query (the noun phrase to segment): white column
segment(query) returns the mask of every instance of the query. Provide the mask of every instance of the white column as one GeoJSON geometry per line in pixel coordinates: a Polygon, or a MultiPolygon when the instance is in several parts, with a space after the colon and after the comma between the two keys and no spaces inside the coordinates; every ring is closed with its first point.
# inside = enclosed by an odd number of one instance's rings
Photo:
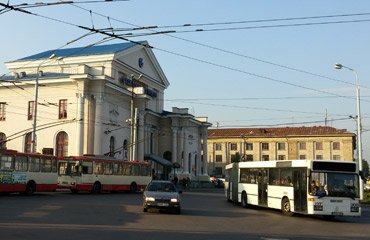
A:
{"type": "Polygon", "coordinates": [[[77,125],[76,148],[76,155],[81,156],[83,155],[84,141],[84,121],[85,123],[84,116],[84,106],[85,108],[84,101],[84,97],[81,92],[76,94],[77,98],[77,125]]]}
{"type": "Polygon", "coordinates": [[[102,117],[103,111],[103,96],[98,96],[96,97],[95,106],[95,122],[94,141],[94,154],[99,155],[103,154],[102,153],[102,138],[103,136],[102,127],[103,115],[102,117]]]}
{"type": "Polygon", "coordinates": [[[185,174],[189,174],[189,150],[187,144],[187,138],[186,134],[187,135],[186,131],[183,131],[183,144],[184,160],[184,164],[183,169],[185,174]]]}
{"type": "Polygon", "coordinates": [[[203,154],[203,175],[208,175],[208,144],[207,140],[208,138],[207,129],[203,129],[202,133],[203,143],[203,152],[202,150],[203,154]]]}
{"type": "Polygon", "coordinates": [[[178,132],[177,128],[173,127],[172,128],[172,161],[173,163],[178,162],[177,155],[178,157],[177,150],[177,136],[178,132]]]}

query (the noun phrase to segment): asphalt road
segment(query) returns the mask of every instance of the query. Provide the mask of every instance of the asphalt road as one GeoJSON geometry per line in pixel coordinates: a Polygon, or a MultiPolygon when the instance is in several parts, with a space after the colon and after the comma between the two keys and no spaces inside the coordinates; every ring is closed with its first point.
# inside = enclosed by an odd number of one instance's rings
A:
{"type": "Polygon", "coordinates": [[[364,207],[362,217],[358,218],[339,218],[330,221],[317,217],[304,216],[300,215],[291,217],[282,215],[279,211],[254,207],[245,209],[240,206],[226,201],[222,189],[187,190],[182,194],[183,204],[182,214],[178,215],[154,210],[147,213],[142,212],[142,194],[118,193],[111,194],[107,193],[96,195],[86,193],[76,194],[71,194],[67,192],[45,193],[28,197],[15,194],[0,196],[0,240],[21,239],[51,239],[55,240],[78,239],[119,239],[123,240],[132,239],[149,239],[174,240],[189,239],[193,240],[202,239],[222,240],[241,239],[346,239],[370,239],[370,207],[364,207]]]}

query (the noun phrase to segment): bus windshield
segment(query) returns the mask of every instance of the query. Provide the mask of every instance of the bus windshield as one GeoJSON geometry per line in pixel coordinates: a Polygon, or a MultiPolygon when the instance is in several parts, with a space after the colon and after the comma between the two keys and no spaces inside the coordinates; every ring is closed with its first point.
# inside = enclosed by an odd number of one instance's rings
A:
{"type": "Polygon", "coordinates": [[[59,175],[68,175],[75,176],[80,175],[79,167],[80,169],[80,167],[78,162],[60,162],[59,165],[59,175]]]}
{"type": "Polygon", "coordinates": [[[325,172],[327,173],[319,172],[312,172],[310,179],[309,192],[311,195],[325,197],[323,196],[340,197],[348,197],[352,198],[359,197],[359,177],[355,174],[341,173],[325,172]]]}

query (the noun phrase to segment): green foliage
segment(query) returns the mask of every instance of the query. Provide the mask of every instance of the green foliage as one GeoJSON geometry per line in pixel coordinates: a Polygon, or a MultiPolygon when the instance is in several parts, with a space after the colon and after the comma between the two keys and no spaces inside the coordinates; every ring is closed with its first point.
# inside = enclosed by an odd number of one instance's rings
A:
{"type": "Polygon", "coordinates": [[[362,166],[363,176],[368,179],[370,175],[369,170],[369,165],[367,161],[366,160],[362,160],[362,166]]]}
{"type": "Polygon", "coordinates": [[[231,158],[231,162],[233,163],[234,162],[240,162],[241,161],[241,157],[239,153],[240,152],[236,152],[234,156],[231,158]]]}

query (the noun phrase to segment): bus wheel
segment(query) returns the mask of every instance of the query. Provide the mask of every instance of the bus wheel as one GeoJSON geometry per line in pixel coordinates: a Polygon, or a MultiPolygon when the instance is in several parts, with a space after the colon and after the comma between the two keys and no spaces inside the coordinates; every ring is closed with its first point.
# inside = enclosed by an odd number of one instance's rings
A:
{"type": "Polygon", "coordinates": [[[33,195],[36,190],[36,183],[34,181],[30,181],[29,183],[28,181],[24,194],[28,196],[29,196],[33,195]]]}
{"type": "Polygon", "coordinates": [[[131,182],[130,188],[130,192],[133,193],[137,192],[137,185],[134,181],[132,184],[131,182]]]}
{"type": "Polygon", "coordinates": [[[289,199],[286,196],[284,199],[283,197],[281,208],[283,214],[288,216],[292,216],[293,214],[293,212],[291,212],[291,208],[289,199]]]}
{"type": "Polygon", "coordinates": [[[241,196],[241,203],[242,207],[246,208],[247,206],[247,196],[246,192],[243,192],[241,196]]]}
{"type": "Polygon", "coordinates": [[[95,182],[93,186],[92,192],[93,194],[97,194],[101,193],[101,184],[99,182],[95,182]]]}

